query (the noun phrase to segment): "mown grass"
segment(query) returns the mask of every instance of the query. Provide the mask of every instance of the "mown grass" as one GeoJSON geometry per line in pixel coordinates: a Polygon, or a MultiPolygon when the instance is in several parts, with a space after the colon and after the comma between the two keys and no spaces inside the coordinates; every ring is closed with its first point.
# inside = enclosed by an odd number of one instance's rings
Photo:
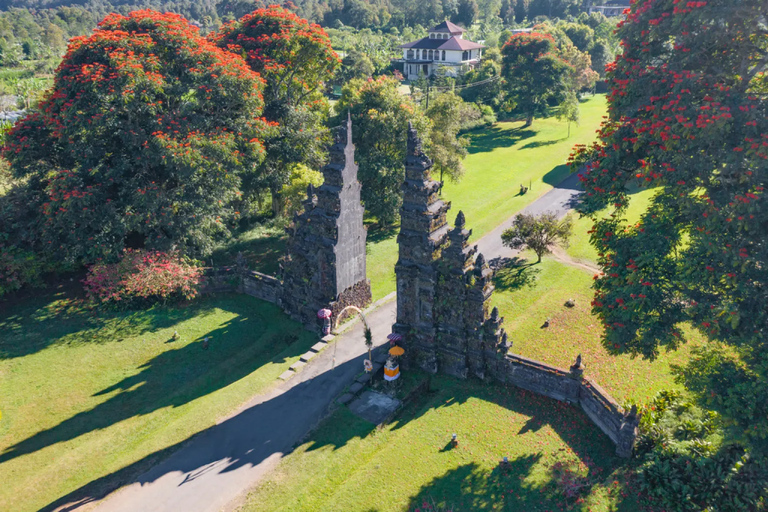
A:
{"type": "MultiPolygon", "coordinates": [[[[432,391],[418,398],[404,409],[395,422],[380,430],[354,415],[346,408],[339,409],[305,442],[284,458],[274,472],[249,495],[240,512],[259,512],[293,510],[309,511],[381,512],[425,509],[425,501],[457,511],[478,511],[493,510],[537,512],[558,510],[623,511],[638,510],[637,503],[624,487],[624,461],[614,456],[614,445],[577,408],[520,390],[437,376],[431,380],[432,391]],[[559,464],[585,480],[582,495],[566,498],[563,480],[557,477],[559,464]],[[459,446],[452,449],[450,442],[452,432],[458,434],[459,446]],[[504,470],[498,465],[503,456],[509,457],[510,465],[504,470]]],[[[403,379],[421,378],[417,371],[404,373],[403,379]]]]}
{"type": "Polygon", "coordinates": [[[0,421],[0,465],[4,479],[0,494],[0,510],[34,511],[83,486],[133,464],[138,473],[155,453],[181,442],[214,424],[217,420],[275,382],[277,377],[317,340],[288,318],[275,306],[245,295],[221,295],[200,299],[184,307],[161,307],[139,312],[107,312],[91,309],[64,294],[29,299],[13,306],[6,305],[0,318],[0,391],[2,414],[0,421]],[[201,348],[204,337],[210,337],[208,351],[201,348]],[[178,331],[181,339],[171,340],[174,330],[178,331]]]}
{"type": "MultiPolygon", "coordinates": [[[[492,298],[504,319],[504,326],[513,345],[512,352],[567,369],[580,353],[586,366],[585,375],[593,379],[622,403],[645,403],[661,389],[683,389],[673,379],[669,364],[682,364],[689,358],[691,347],[701,342],[699,335],[689,328],[685,333],[691,341],[676,351],[660,353],[654,361],[623,355],[613,355],[600,343],[603,329],[598,319],[590,314],[593,293],[591,289],[592,273],[559,262],[546,256],[540,264],[502,269],[496,275],[496,290],[492,298]],[[566,307],[565,302],[571,298],[575,301],[575,307],[566,307]],[[550,320],[549,327],[542,327],[546,319],[550,320]]],[[[520,257],[535,262],[535,254],[523,253],[520,257]]]]}

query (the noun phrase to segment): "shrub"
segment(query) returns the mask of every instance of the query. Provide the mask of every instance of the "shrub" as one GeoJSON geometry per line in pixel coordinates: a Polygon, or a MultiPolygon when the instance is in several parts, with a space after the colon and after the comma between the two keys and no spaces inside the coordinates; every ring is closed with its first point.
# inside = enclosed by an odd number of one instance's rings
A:
{"type": "Polygon", "coordinates": [[[122,305],[126,307],[141,306],[161,302],[192,299],[197,295],[202,269],[191,264],[178,254],[126,249],[119,262],[114,264],[98,263],[91,267],[84,282],[84,287],[90,299],[109,304],[122,305]]]}
{"type": "Polygon", "coordinates": [[[753,457],[742,445],[724,442],[720,417],[714,413],[701,410],[674,391],[663,391],[643,410],[637,447],[642,463],[638,470],[639,487],[654,503],[669,511],[753,511],[764,510],[767,491],[768,475],[765,458],[753,457]]]}
{"type": "Polygon", "coordinates": [[[41,276],[47,265],[32,253],[13,246],[6,246],[0,240],[0,297],[8,293],[19,289],[26,285],[37,286],[42,285],[42,281],[41,276]]]}

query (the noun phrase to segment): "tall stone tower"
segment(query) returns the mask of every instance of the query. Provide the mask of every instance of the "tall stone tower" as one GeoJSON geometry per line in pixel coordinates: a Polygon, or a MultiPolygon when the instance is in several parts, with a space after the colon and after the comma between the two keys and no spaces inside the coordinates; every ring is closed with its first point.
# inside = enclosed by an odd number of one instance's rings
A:
{"type": "Polygon", "coordinates": [[[357,179],[358,166],[354,162],[354,146],[352,142],[351,121],[349,115],[346,122],[335,130],[333,143],[329,152],[329,163],[321,169],[325,182],[315,190],[310,185],[304,205],[304,212],[295,215],[293,223],[287,230],[290,235],[286,255],[283,259],[283,289],[281,301],[284,310],[307,325],[315,325],[317,311],[322,308],[331,308],[334,319],[345,306],[354,305],[362,308],[371,301],[370,283],[366,276],[366,244],[367,232],[363,222],[364,209],[360,201],[361,185],[357,179]]]}
{"type": "Polygon", "coordinates": [[[445,221],[450,204],[441,201],[439,194],[442,184],[431,179],[429,171],[433,163],[422,150],[420,141],[414,129],[409,126],[405,181],[402,186],[401,230],[398,237],[399,259],[395,267],[397,280],[397,320],[391,330],[403,336],[405,352],[404,367],[412,365],[434,374],[438,371],[462,378],[470,376],[485,377],[487,363],[510,349],[496,308],[488,316],[493,289],[493,273],[476,247],[469,247],[470,230],[465,229],[465,215],[459,212],[452,230],[445,221]]]}
{"type": "Polygon", "coordinates": [[[437,283],[437,272],[434,264],[441,254],[449,229],[445,218],[450,204],[443,201],[439,195],[442,184],[432,179],[429,171],[433,162],[423,153],[421,141],[415,129],[409,123],[405,169],[405,180],[401,188],[403,193],[403,204],[401,208],[401,228],[398,236],[399,258],[395,268],[397,283],[397,322],[393,328],[394,332],[401,334],[407,339],[408,354],[405,360],[406,365],[413,363],[424,370],[435,373],[437,369],[437,353],[434,311],[437,283]]]}

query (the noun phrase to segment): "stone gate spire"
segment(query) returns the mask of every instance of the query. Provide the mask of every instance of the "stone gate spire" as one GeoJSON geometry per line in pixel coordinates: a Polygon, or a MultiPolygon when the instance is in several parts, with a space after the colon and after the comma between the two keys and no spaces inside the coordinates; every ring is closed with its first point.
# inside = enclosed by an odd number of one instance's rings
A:
{"type": "Polygon", "coordinates": [[[448,228],[445,215],[451,206],[438,197],[442,184],[432,179],[430,173],[432,162],[422,149],[422,144],[417,132],[409,121],[405,170],[405,179],[401,188],[403,195],[403,204],[400,211],[401,219],[401,228],[398,236],[399,258],[395,268],[397,279],[397,302],[398,306],[397,321],[393,330],[407,337],[410,354],[407,359],[425,370],[433,373],[437,371],[436,331],[434,323],[434,315],[437,275],[433,264],[439,257],[447,238],[448,228]]]}
{"type": "Polygon", "coordinates": [[[454,228],[450,229],[446,221],[446,215],[450,205],[444,202],[439,195],[442,184],[432,179],[430,173],[432,162],[422,149],[421,142],[413,126],[409,124],[401,216],[401,229],[398,237],[399,259],[395,268],[397,280],[397,320],[392,331],[401,335],[406,352],[404,364],[417,366],[429,372],[441,371],[461,378],[473,375],[483,378],[489,358],[495,360],[505,337],[497,310],[493,318],[488,318],[490,300],[493,289],[492,279],[493,273],[475,246],[471,247],[468,242],[472,232],[466,228],[466,220],[462,211],[457,214],[454,228]]]}
{"type": "Polygon", "coordinates": [[[285,310],[306,324],[314,325],[317,311],[322,308],[330,308],[335,316],[340,310],[349,305],[362,307],[368,304],[371,298],[370,284],[366,277],[366,244],[367,232],[363,222],[364,209],[360,201],[361,185],[357,178],[358,167],[354,160],[355,148],[352,142],[352,129],[349,112],[347,120],[334,131],[332,144],[329,150],[329,162],[321,169],[325,182],[315,190],[310,184],[304,212],[295,216],[293,225],[288,231],[291,235],[286,256],[283,261],[283,288],[282,305],[285,310]]]}

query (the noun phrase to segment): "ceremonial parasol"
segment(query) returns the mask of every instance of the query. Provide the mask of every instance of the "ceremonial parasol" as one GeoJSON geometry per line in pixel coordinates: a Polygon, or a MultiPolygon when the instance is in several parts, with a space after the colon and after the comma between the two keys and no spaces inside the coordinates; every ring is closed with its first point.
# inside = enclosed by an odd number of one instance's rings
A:
{"type": "Polygon", "coordinates": [[[403,355],[405,351],[402,347],[398,346],[394,346],[389,350],[389,354],[393,356],[399,356],[403,355]]]}

